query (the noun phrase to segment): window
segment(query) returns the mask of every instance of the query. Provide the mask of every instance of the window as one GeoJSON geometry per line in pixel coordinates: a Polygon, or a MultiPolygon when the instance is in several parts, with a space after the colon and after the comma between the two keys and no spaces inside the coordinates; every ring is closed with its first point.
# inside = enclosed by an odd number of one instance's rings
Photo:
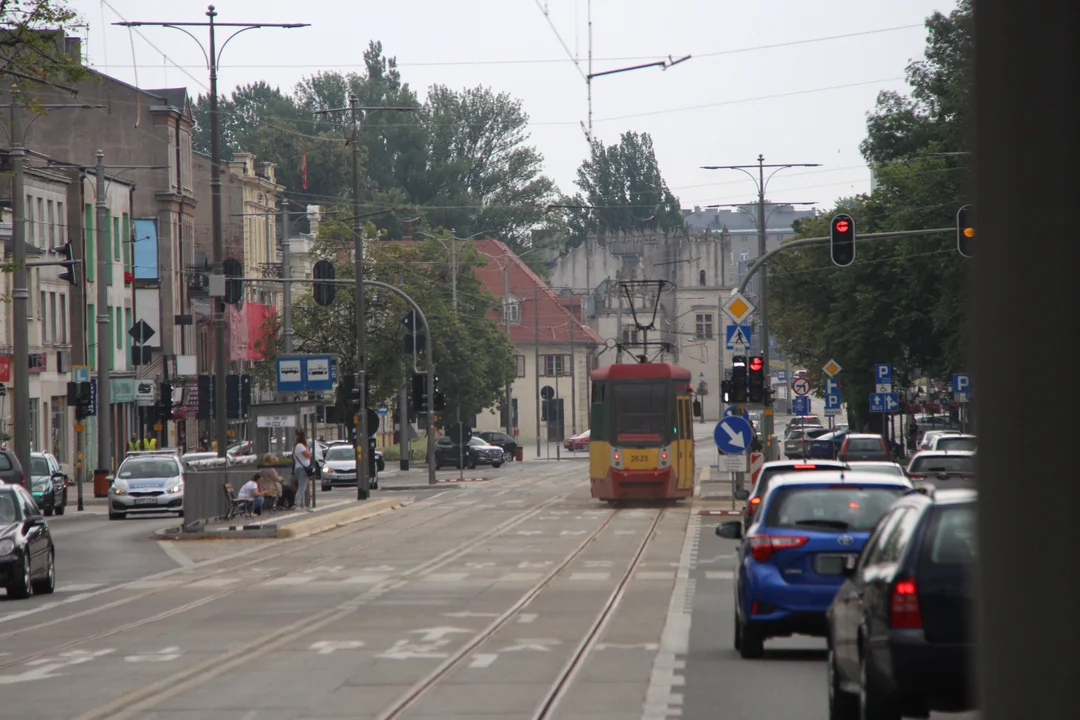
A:
{"type": "Polygon", "coordinates": [[[544,369],[544,376],[549,377],[553,377],[569,375],[569,355],[543,355],[544,369]]]}
{"type": "Polygon", "coordinates": [[[504,299],[503,303],[504,309],[504,323],[520,323],[520,302],[517,298],[509,297],[504,299]]]}
{"type": "Polygon", "coordinates": [[[706,274],[706,270],[699,270],[699,286],[707,286],[706,274]]]}
{"type": "Polygon", "coordinates": [[[710,313],[697,313],[695,321],[695,334],[697,339],[713,339],[713,315],[710,313]]]}
{"type": "Polygon", "coordinates": [[[41,343],[47,343],[47,329],[45,321],[47,306],[47,293],[45,290],[41,290],[39,294],[40,301],[39,302],[37,319],[41,322],[41,343]]]}
{"type": "MultiPolygon", "coordinates": [[[[106,208],[104,221],[105,243],[105,248],[108,249],[112,244],[113,240],[111,211],[106,208]]],[[[113,263],[108,261],[108,255],[101,259],[105,261],[105,282],[110,285],[113,281],[113,263]]]]}
{"type": "Polygon", "coordinates": [[[112,217],[113,249],[114,261],[119,262],[121,259],[121,247],[122,243],[120,230],[121,226],[121,220],[117,217],[112,217]]]}
{"type": "Polygon", "coordinates": [[[132,339],[128,331],[133,326],[132,315],[132,310],[129,308],[125,308],[124,313],[125,322],[123,328],[125,358],[131,358],[131,343],[132,339]]]}
{"type": "Polygon", "coordinates": [[[115,312],[113,308],[107,308],[108,318],[107,335],[100,340],[108,345],[109,369],[116,370],[115,357],[115,350],[111,342],[112,328],[119,324],[115,320],[114,316],[115,312]]]}
{"type": "Polygon", "coordinates": [[[30,398],[30,410],[29,415],[30,429],[29,436],[31,444],[31,451],[36,451],[39,449],[40,427],[40,402],[38,398],[30,398]]]}
{"type": "Polygon", "coordinates": [[[66,222],[65,207],[63,201],[57,201],[56,204],[57,228],[57,245],[61,245],[66,243],[66,222]]]}
{"type": "Polygon", "coordinates": [[[32,196],[26,194],[25,203],[26,237],[26,241],[34,245],[38,245],[35,241],[36,237],[36,226],[34,220],[34,206],[32,196]]]}
{"type": "Polygon", "coordinates": [[[67,329],[68,325],[67,302],[67,296],[61,293],[59,297],[60,305],[59,315],[60,331],[58,342],[62,344],[67,344],[68,340],[67,329]]]}
{"type": "Polygon", "coordinates": [[[50,337],[53,344],[60,343],[58,332],[57,317],[57,292],[49,292],[49,323],[50,337]]]}
{"type": "Polygon", "coordinates": [[[46,245],[50,249],[56,246],[55,235],[55,210],[53,201],[51,199],[46,202],[47,212],[47,223],[46,234],[47,238],[46,245]]]}
{"type": "Polygon", "coordinates": [[[516,377],[523,378],[526,376],[526,372],[525,355],[516,355],[515,357],[517,370],[516,377]]]}
{"type": "Polygon", "coordinates": [[[123,347],[124,326],[122,322],[122,309],[118,306],[115,310],[115,325],[116,349],[122,349],[123,347]]]}
{"type": "Polygon", "coordinates": [[[976,546],[976,517],[974,505],[959,505],[940,509],[929,532],[929,561],[935,565],[965,565],[974,562],[977,555],[976,546]]]}
{"type": "Polygon", "coordinates": [[[776,489],[770,500],[765,522],[768,527],[780,527],[810,529],[821,531],[855,532],[872,530],[877,523],[903,491],[902,487],[820,487],[793,485],[776,489]]]}
{"type": "Polygon", "coordinates": [[[37,213],[36,215],[38,228],[37,237],[40,242],[34,243],[40,247],[48,247],[46,234],[48,227],[46,220],[44,202],[43,198],[36,198],[37,208],[37,213]]]}
{"type": "Polygon", "coordinates": [[[635,326],[624,326],[622,330],[622,342],[625,344],[636,344],[640,342],[640,334],[638,328],[635,326]]]}
{"type": "Polygon", "coordinates": [[[122,234],[121,238],[122,254],[123,263],[125,271],[130,273],[132,271],[131,256],[131,233],[130,216],[125,212],[122,216],[122,226],[121,230],[122,234]]]}
{"type": "Polygon", "coordinates": [[[669,438],[672,427],[668,384],[663,382],[636,381],[612,384],[612,391],[615,438],[621,435],[655,435],[658,441],[669,438]]]}

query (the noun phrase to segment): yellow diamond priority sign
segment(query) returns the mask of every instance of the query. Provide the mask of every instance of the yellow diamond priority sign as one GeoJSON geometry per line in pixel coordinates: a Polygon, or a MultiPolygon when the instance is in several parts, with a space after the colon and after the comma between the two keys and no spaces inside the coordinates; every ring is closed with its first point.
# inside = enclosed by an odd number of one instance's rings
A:
{"type": "Polygon", "coordinates": [[[755,308],[749,301],[736,291],[734,291],[729,299],[722,307],[725,313],[734,320],[736,324],[740,324],[754,312],[755,308]]]}
{"type": "Polygon", "coordinates": [[[830,359],[823,367],[823,371],[830,377],[833,377],[842,370],[841,366],[834,360],[830,359]]]}

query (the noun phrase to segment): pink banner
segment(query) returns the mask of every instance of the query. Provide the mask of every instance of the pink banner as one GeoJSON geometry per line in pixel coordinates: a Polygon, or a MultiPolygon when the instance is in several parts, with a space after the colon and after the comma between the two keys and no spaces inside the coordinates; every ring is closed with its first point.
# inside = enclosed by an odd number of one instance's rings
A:
{"type": "Polygon", "coordinates": [[[276,308],[256,303],[246,302],[240,311],[230,304],[226,309],[226,320],[228,331],[229,361],[256,361],[264,358],[260,348],[266,332],[265,326],[268,319],[276,314],[276,308]]]}

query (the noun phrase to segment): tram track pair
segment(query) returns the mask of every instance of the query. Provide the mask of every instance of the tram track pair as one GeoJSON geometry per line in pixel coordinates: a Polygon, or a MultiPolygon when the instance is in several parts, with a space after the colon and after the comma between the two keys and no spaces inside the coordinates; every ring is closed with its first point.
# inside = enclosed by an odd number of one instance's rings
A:
{"type": "MultiPolygon", "coordinates": [[[[50,647],[45,650],[0,662],[0,671],[73,647],[114,635],[182,613],[266,582],[295,572],[295,568],[265,576],[254,577],[249,581],[203,596],[196,600],[117,627],[50,647]]],[[[25,626],[0,634],[0,642],[15,636],[49,627],[55,627],[58,622],[71,622],[175,589],[167,586],[148,590],[98,606],[33,625],[25,626]]],[[[455,508],[412,524],[395,533],[373,539],[312,560],[309,568],[341,558],[355,556],[356,551],[387,541],[393,542],[403,533],[476,507],[474,506],[455,508]]],[[[243,563],[221,568],[191,579],[189,584],[217,577],[224,574],[232,574],[268,561],[311,550],[312,542],[306,542],[269,555],[263,555],[243,563]]],[[[524,510],[508,522],[517,524],[542,511],[564,496],[557,496],[543,500],[524,510]]],[[[387,525],[395,519],[391,517],[380,523],[355,527],[342,534],[335,534],[314,542],[321,546],[347,536],[387,525]]],[[[189,569],[181,568],[177,572],[189,569]]]]}

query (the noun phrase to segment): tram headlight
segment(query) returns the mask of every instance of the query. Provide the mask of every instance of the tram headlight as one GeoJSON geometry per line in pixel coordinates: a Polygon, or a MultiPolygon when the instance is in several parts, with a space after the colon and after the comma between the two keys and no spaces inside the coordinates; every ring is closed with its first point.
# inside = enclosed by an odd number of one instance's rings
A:
{"type": "Polygon", "coordinates": [[[615,469],[622,470],[624,467],[624,460],[622,451],[618,448],[612,447],[611,452],[611,467],[615,469]]]}
{"type": "Polygon", "coordinates": [[[657,465],[658,469],[666,468],[671,466],[670,448],[665,446],[660,448],[659,452],[657,465]]]}

